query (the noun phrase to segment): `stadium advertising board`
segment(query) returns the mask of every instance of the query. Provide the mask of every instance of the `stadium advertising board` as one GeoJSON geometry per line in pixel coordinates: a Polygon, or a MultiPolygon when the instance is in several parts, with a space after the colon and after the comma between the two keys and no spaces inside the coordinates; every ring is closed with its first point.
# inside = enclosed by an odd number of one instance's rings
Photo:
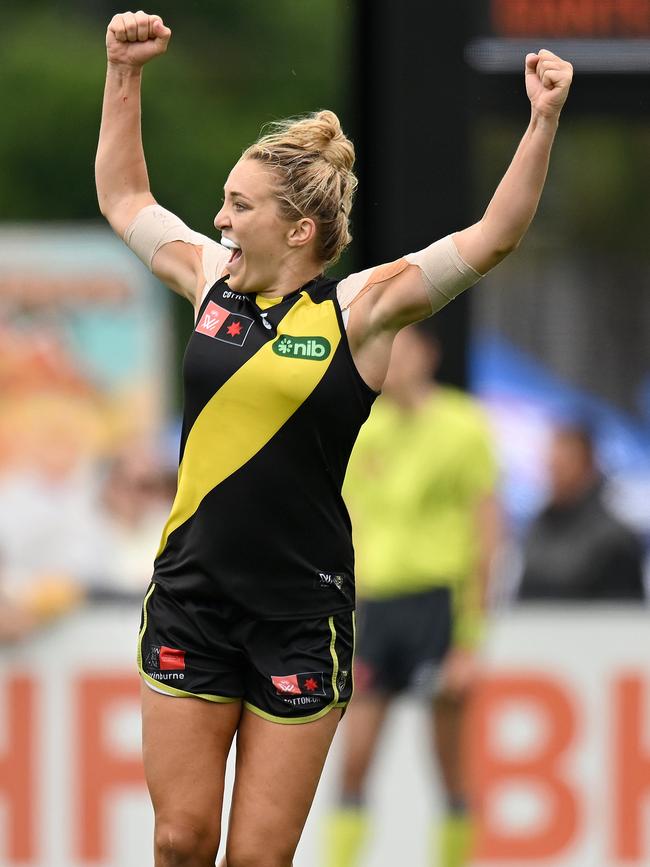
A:
{"type": "MultiPolygon", "coordinates": [[[[640,867],[650,861],[650,838],[644,818],[650,792],[650,681],[644,666],[650,652],[647,616],[643,610],[567,611],[520,609],[496,620],[487,645],[487,672],[469,741],[476,771],[483,816],[476,867],[522,867],[525,863],[553,867],[640,867]]],[[[140,867],[151,862],[152,817],[140,764],[139,689],[133,658],[139,615],[138,606],[81,611],[0,656],[0,863],[5,867],[140,867]]],[[[422,760],[428,751],[425,730],[413,726],[412,704],[397,711],[397,726],[387,735],[372,786],[379,811],[367,861],[372,867],[424,863],[430,813],[437,809],[422,760]]],[[[302,867],[320,867],[323,819],[334,795],[337,759],[335,748],[295,861],[302,867]]]]}

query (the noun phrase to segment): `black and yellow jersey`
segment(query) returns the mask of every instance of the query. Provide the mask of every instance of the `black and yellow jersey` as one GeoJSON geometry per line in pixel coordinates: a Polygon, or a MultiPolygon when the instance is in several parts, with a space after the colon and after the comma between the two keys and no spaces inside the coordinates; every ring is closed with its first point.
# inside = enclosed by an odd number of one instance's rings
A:
{"type": "Polygon", "coordinates": [[[264,310],[253,297],[231,292],[224,278],[215,283],[204,298],[183,360],[184,408],[177,493],[155,561],[153,580],[184,601],[200,606],[232,602],[259,618],[274,619],[334,614],[354,607],[354,561],[350,522],[341,494],[347,463],[359,429],[368,416],[375,394],[362,380],[353,361],[337,299],[337,281],[319,277],[264,310]]]}

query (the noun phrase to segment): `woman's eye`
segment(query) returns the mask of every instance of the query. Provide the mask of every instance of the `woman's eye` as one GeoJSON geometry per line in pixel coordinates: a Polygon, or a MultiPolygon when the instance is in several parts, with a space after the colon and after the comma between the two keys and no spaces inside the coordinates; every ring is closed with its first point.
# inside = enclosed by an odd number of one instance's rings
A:
{"type": "Polygon", "coordinates": [[[233,204],[233,208],[237,211],[242,211],[246,209],[244,205],[241,203],[237,202],[233,204]]]}

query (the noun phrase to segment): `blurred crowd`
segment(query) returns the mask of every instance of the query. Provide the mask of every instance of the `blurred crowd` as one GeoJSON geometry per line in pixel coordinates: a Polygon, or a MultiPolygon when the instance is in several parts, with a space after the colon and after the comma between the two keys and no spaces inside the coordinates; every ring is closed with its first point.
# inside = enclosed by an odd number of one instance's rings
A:
{"type": "Polygon", "coordinates": [[[30,400],[12,446],[11,458],[0,467],[0,590],[3,602],[0,608],[0,638],[6,641],[22,640],[47,623],[62,616],[86,602],[110,599],[140,598],[149,578],[162,527],[172,501],[176,483],[175,457],[160,440],[135,436],[98,448],[98,440],[106,440],[98,429],[98,417],[86,403],[67,396],[45,394],[30,400]]]}
{"type": "MultiPolygon", "coordinates": [[[[153,559],[176,486],[176,453],[173,439],[140,434],[107,439],[98,417],[84,397],[68,389],[50,395],[46,390],[24,404],[12,425],[5,425],[0,472],[0,586],[4,603],[0,609],[0,637],[12,641],[85,601],[128,596],[139,597],[150,578],[153,559]]],[[[607,480],[598,467],[597,433],[586,420],[578,416],[560,421],[549,436],[547,453],[538,455],[547,479],[547,502],[518,538],[501,519],[499,544],[492,542],[490,587],[485,590],[486,599],[557,602],[611,600],[643,602],[645,548],[642,539],[616,515],[609,501],[607,480]]],[[[364,562],[366,550],[379,550],[372,540],[372,517],[367,509],[356,507],[365,497],[350,489],[353,522],[363,529],[360,572],[378,567],[364,562]]],[[[437,364],[430,355],[439,351],[428,337],[411,346],[413,376],[431,376],[437,364]]],[[[412,481],[405,479],[396,496],[408,499],[417,495],[412,481]]],[[[433,421],[430,432],[432,455],[440,435],[433,421]]],[[[397,353],[392,370],[394,379],[404,376],[397,353]]],[[[386,402],[395,401],[394,389],[387,388],[379,403],[386,402]]],[[[472,460],[471,443],[467,445],[466,465],[472,460]]],[[[390,461],[390,444],[386,444],[386,460],[390,461]]],[[[495,480],[494,494],[498,503],[498,484],[495,480]]],[[[419,494],[436,500],[435,493],[419,494]]]]}

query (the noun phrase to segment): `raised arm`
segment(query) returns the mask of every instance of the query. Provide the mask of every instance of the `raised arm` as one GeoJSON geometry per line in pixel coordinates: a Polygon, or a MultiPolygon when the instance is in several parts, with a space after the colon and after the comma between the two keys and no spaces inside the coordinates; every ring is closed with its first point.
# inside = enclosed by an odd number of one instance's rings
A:
{"type": "MultiPolygon", "coordinates": [[[[107,29],[106,42],[108,64],[99,141],[95,167],[97,192],[100,209],[116,233],[122,238],[143,208],[157,204],[150,190],[141,134],[141,106],[140,97],[143,65],[166,51],[172,33],[160,17],[142,12],[127,12],[113,17],[107,29]]],[[[195,303],[204,282],[201,260],[201,248],[188,244],[173,242],[160,247],[147,263],[158,277],[173,289],[195,303]]]]}
{"type": "MultiPolygon", "coordinates": [[[[408,255],[397,261],[349,278],[343,289],[342,305],[351,307],[349,335],[359,354],[375,356],[374,345],[378,341],[385,347],[395,332],[406,325],[431,315],[478,280],[518,246],[535,214],[546,178],[551,150],[561,110],[567,97],[572,78],[572,65],[546,50],[526,56],[526,87],[532,108],[531,121],[508,169],[481,220],[469,227],[436,242],[424,250],[408,255]]],[[[372,379],[380,381],[382,364],[374,364],[381,372],[372,379]]],[[[379,356],[386,355],[380,348],[379,356]]]]}
{"type": "Polygon", "coordinates": [[[532,109],[531,120],[511,163],[505,175],[496,190],[482,220],[453,236],[460,256],[480,274],[486,273],[517,247],[524,236],[536,212],[546,178],[551,150],[558,126],[560,113],[568,95],[573,73],[572,65],[546,49],[536,54],[529,54],[526,58],[525,82],[532,109]]]}

